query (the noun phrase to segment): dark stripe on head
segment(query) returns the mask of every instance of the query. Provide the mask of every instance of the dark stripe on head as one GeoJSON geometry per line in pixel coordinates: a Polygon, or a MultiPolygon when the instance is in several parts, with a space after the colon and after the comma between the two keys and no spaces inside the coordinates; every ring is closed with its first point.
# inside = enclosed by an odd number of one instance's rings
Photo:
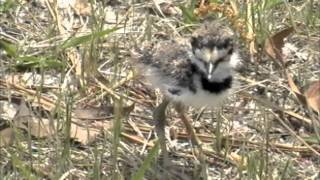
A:
{"type": "Polygon", "coordinates": [[[225,60],[223,56],[222,58],[219,59],[214,62],[214,69],[216,69],[219,64],[220,63],[224,61],[225,60]]]}
{"type": "Polygon", "coordinates": [[[168,91],[170,94],[180,96],[181,94],[181,90],[179,89],[170,88],[169,90],[168,88],[168,91]]]}
{"type": "Polygon", "coordinates": [[[212,37],[208,36],[206,37],[200,36],[196,36],[198,37],[192,37],[191,40],[192,49],[194,50],[196,49],[200,49],[205,47],[211,49],[215,48],[216,47],[218,49],[228,49],[228,48],[233,46],[233,43],[231,38],[227,37],[212,37]]]}

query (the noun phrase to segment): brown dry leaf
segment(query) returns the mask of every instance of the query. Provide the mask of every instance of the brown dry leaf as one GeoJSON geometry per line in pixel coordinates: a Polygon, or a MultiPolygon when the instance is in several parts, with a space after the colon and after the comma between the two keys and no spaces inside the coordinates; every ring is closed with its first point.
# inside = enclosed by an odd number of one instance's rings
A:
{"type": "Polygon", "coordinates": [[[294,31],[294,28],[292,27],[288,27],[274,34],[266,40],[264,46],[264,50],[272,59],[277,60],[276,62],[280,64],[283,67],[285,67],[285,64],[282,53],[282,49],[284,45],[284,38],[285,38],[294,31]]]}
{"type": "MultiPolygon", "coordinates": [[[[114,106],[106,106],[104,107],[95,107],[77,108],[73,113],[73,117],[72,122],[76,122],[71,125],[71,138],[73,138],[77,141],[85,145],[90,143],[93,142],[100,133],[101,130],[110,130],[112,127],[112,122],[108,121],[105,121],[106,118],[111,116],[114,110],[114,106]],[[90,122],[91,123],[86,123],[86,122],[90,122]]],[[[130,112],[134,109],[134,103],[123,106],[121,111],[123,116],[128,116],[130,112]]]]}
{"type": "Polygon", "coordinates": [[[171,2],[162,2],[158,5],[161,10],[162,13],[167,16],[174,16],[181,15],[182,13],[180,9],[172,4],[171,2]]]}
{"type": "MultiPolygon", "coordinates": [[[[282,49],[284,45],[284,39],[294,31],[294,27],[288,27],[274,34],[265,41],[264,50],[273,60],[281,66],[281,67],[286,68],[286,62],[283,55],[282,50],[282,49]]],[[[290,89],[296,97],[300,102],[301,104],[306,105],[306,99],[299,87],[296,84],[293,80],[291,74],[286,69],[285,73],[287,77],[290,89]]]]}
{"type": "Polygon", "coordinates": [[[206,15],[210,12],[223,12],[224,10],[224,6],[223,4],[215,3],[211,3],[208,5],[204,3],[201,3],[199,7],[200,8],[195,9],[195,12],[194,13],[199,16],[202,17],[206,15]]]}
{"type": "Polygon", "coordinates": [[[319,113],[320,113],[320,81],[314,81],[305,92],[304,94],[306,98],[307,104],[314,110],[319,113]]]}
{"type": "Polygon", "coordinates": [[[95,120],[100,120],[104,119],[108,116],[110,115],[110,110],[106,110],[100,107],[84,107],[86,108],[81,107],[77,107],[73,112],[72,118],[72,122],[75,122],[71,124],[70,136],[75,140],[85,145],[90,143],[94,141],[99,133],[99,129],[104,129],[100,127],[96,127],[94,124],[95,120]],[[96,128],[91,128],[94,127],[96,128]]]}
{"type": "MultiPolygon", "coordinates": [[[[14,91],[17,95],[21,95],[26,96],[26,99],[29,99],[34,100],[38,95],[37,91],[32,89],[26,88],[23,86],[19,84],[1,79],[0,80],[0,86],[6,88],[14,90],[14,91]]],[[[40,106],[46,110],[50,111],[54,109],[56,106],[55,101],[49,97],[44,95],[41,95],[37,101],[33,101],[34,104],[40,106]]],[[[63,106],[63,104],[59,104],[62,106],[63,106]]]]}
{"type": "Polygon", "coordinates": [[[247,166],[248,162],[248,161],[247,157],[239,155],[236,153],[233,152],[229,154],[228,157],[230,159],[238,165],[238,166],[243,167],[247,166]]]}
{"type": "Polygon", "coordinates": [[[55,129],[55,125],[51,123],[49,119],[43,118],[39,118],[35,117],[33,113],[27,106],[25,102],[26,101],[21,101],[20,104],[18,112],[15,117],[14,122],[16,126],[17,127],[26,131],[30,131],[31,135],[38,138],[42,138],[47,137],[52,135],[56,132],[55,129]]]}
{"type": "MultiPolygon", "coordinates": [[[[114,110],[114,106],[110,105],[105,105],[101,107],[84,107],[86,108],[81,107],[77,107],[73,112],[73,117],[78,119],[91,120],[95,120],[104,119],[112,117],[114,110]]],[[[132,102],[127,102],[122,108],[122,109],[123,116],[128,116],[134,108],[135,106],[136,105],[132,102]]]]}
{"type": "Polygon", "coordinates": [[[291,90],[299,101],[304,105],[306,105],[306,98],[302,93],[301,88],[300,88],[296,85],[289,72],[287,70],[286,73],[288,81],[289,86],[291,90]]]}
{"type": "Polygon", "coordinates": [[[109,130],[111,130],[113,126],[113,125],[112,121],[94,121],[91,125],[93,128],[106,131],[109,130]]]}
{"type": "Polygon", "coordinates": [[[49,119],[42,118],[40,119],[33,117],[32,117],[28,123],[31,136],[32,135],[38,138],[42,138],[54,135],[55,134],[55,130],[54,126],[56,125],[51,124],[49,119]]]}
{"type": "Polygon", "coordinates": [[[73,123],[71,125],[70,133],[70,137],[74,139],[82,144],[86,145],[92,142],[96,139],[97,135],[101,134],[99,133],[101,132],[97,129],[88,127],[83,127],[73,123]]]}
{"type": "Polygon", "coordinates": [[[49,119],[41,118],[41,119],[34,117],[25,117],[24,119],[16,123],[16,126],[19,128],[29,132],[31,135],[37,138],[42,138],[54,135],[56,131],[55,130],[54,125],[51,124],[49,119]]]}
{"type": "MultiPolygon", "coordinates": [[[[74,110],[73,113],[70,136],[77,141],[85,145],[93,142],[100,133],[101,130],[110,130],[112,127],[112,121],[106,121],[106,119],[112,117],[114,112],[114,106],[110,105],[109,106],[95,107],[92,106],[83,108],[84,107],[79,107],[74,110]]],[[[135,104],[130,101],[128,102],[124,102],[121,111],[123,117],[129,116],[130,112],[134,109],[135,104]]]]}
{"type": "Polygon", "coordinates": [[[82,16],[87,16],[91,15],[91,8],[89,2],[86,0],[76,0],[74,5],[73,8],[74,9],[76,14],[82,16]]]}
{"type": "Polygon", "coordinates": [[[11,128],[6,128],[1,130],[0,131],[0,147],[2,147],[7,146],[12,144],[14,139],[14,130],[11,128]]]}
{"type": "Polygon", "coordinates": [[[111,106],[109,106],[104,108],[98,107],[86,107],[84,108],[80,107],[76,108],[73,112],[73,117],[79,119],[91,120],[104,119],[111,115],[113,111],[113,107],[111,106]]]}

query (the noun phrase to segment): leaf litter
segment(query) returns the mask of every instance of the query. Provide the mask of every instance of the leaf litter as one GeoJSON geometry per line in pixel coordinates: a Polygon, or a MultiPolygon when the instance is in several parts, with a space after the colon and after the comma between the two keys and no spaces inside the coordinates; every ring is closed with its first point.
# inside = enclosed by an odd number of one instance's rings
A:
{"type": "MultiPolygon", "coordinates": [[[[8,102],[4,111],[8,115],[1,117],[0,122],[5,121],[4,125],[0,124],[0,145],[6,146],[16,141],[26,145],[27,140],[15,139],[13,126],[32,136],[32,141],[39,147],[34,156],[42,154],[47,164],[54,163],[54,147],[40,142],[55,139],[54,145],[59,143],[66,105],[65,99],[71,97],[75,98],[72,110],[70,137],[73,141],[79,142],[82,149],[74,145],[71,150],[75,169],[68,172],[70,177],[88,177],[90,165],[96,163],[92,152],[99,152],[103,157],[100,165],[102,169],[101,174],[106,177],[110,176],[109,167],[114,167],[109,160],[113,145],[110,137],[113,131],[114,101],[123,100],[123,113],[120,143],[118,150],[117,167],[120,173],[133,175],[139,166],[141,167],[135,177],[145,176],[148,180],[154,178],[154,169],[161,168],[151,163],[156,150],[153,129],[154,123],[151,119],[152,109],[159,95],[148,88],[145,83],[129,73],[131,67],[127,67],[129,43],[125,43],[131,38],[140,43],[147,29],[148,21],[145,17],[146,10],[153,6],[156,10],[152,18],[151,32],[169,34],[179,32],[174,28],[182,24],[176,20],[188,12],[188,21],[196,20],[191,11],[180,12],[175,2],[154,6],[150,4],[146,7],[138,3],[132,8],[127,2],[119,2],[116,8],[107,4],[109,13],[105,20],[112,24],[104,24],[101,30],[91,32],[85,19],[91,14],[91,4],[86,1],[77,1],[68,5],[57,3],[57,10],[53,1],[35,1],[38,6],[23,1],[26,9],[18,9],[23,13],[40,19],[37,24],[18,15],[20,28],[16,29],[23,37],[9,30],[2,31],[6,34],[6,42],[14,42],[18,40],[22,42],[32,41],[34,45],[40,45],[48,39],[43,33],[52,18],[56,20],[60,34],[53,37],[59,40],[53,47],[57,47],[63,43],[65,52],[61,54],[68,63],[67,74],[75,77],[75,81],[65,79],[54,68],[45,72],[44,76],[38,71],[31,82],[29,78],[22,83],[20,77],[31,77],[28,70],[16,73],[10,77],[0,81],[1,101],[8,102]],[[93,71],[80,63],[88,59],[95,60],[97,64],[102,66],[106,60],[112,62],[98,72],[93,71]],[[93,48],[89,52],[85,49],[102,39],[103,55],[94,57],[93,48]],[[126,29],[99,35],[103,30],[112,28],[117,20],[128,25],[126,29]],[[98,76],[107,71],[107,75],[93,79],[92,75],[98,76]],[[24,10],[35,10],[33,14],[24,10]],[[51,11],[42,11],[41,8],[51,11]],[[71,84],[75,89],[71,90],[71,84]],[[67,94],[61,95],[61,91],[67,94]]],[[[224,173],[226,178],[235,179],[239,178],[240,169],[250,165],[252,157],[269,156],[270,173],[279,174],[278,170],[272,168],[271,164],[285,165],[282,160],[289,159],[290,175],[302,179],[306,177],[316,177],[319,166],[316,156],[304,143],[319,151],[319,142],[316,135],[318,115],[311,116],[305,107],[310,107],[317,112],[319,108],[318,87],[316,79],[309,81],[309,77],[315,78],[320,73],[315,71],[319,66],[312,55],[320,52],[302,48],[300,44],[308,41],[299,28],[294,33],[292,27],[281,29],[266,40],[265,49],[267,53],[274,61],[266,57],[257,64],[245,61],[246,71],[241,74],[248,94],[237,94],[220,110],[204,110],[197,123],[198,136],[204,143],[208,157],[208,178],[221,177],[224,173]],[[214,149],[217,143],[227,150],[223,156],[214,149]],[[302,123],[304,118],[310,120],[307,126],[302,123]],[[308,90],[303,92],[304,85],[310,85],[308,90]],[[278,119],[283,120],[284,124],[272,121],[278,119]],[[310,70],[302,71],[304,67],[311,67],[310,70]],[[266,128],[270,139],[266,140],[266,128]],[[296,139],[301,136],[303,143],[296,139]],[[310,125],[316,128],[310,129],[310,125]]],[[[169,173],[174,178],[188,179],[196,174],[196,162],[193,157],[187,134],[174,113],[169,110],[171,127],[175,127],[175,140],[170,143],[175,164],[169,173]]],[[[241,19],[233,18],[238,15],[237,2],[231,6],[212,4],[207,9],[204,5],[197,11],[202,13],[206,10],[222,13],[231,20],[236,30],[250,42],[251,53],[256,53],[255,45],[251,38],[255,38],[254,29],[250,30],[249,35],[245,33],[241,19]]],[[[43,54],[50,52],[51,44],[41,49],[35,46],[23,50],[23,56],[43,54]]],[[[0,53],[0,57],[9,62],[9,58],[21,52],[6,44],[4,49],[9,56],[0,53]]],[[[189,114],[192,117],[198,114],[198,110],[190,109],[189,114]]],[[[0,29],[8,29],[5,23],[1,23],[0,29]]],[[[40,172],[53,167],[38,168],[40,172]]],[[[8,21],[11,17],[6,17],[0,21],[8,21]]],[[[48,177],[53,176],[50,172],[43,175],[48,177]]],[[[1,73],[8,69],[1,66],[1,73]]],[[[1,110],[6,106],[1,105],[1,110]]]]}

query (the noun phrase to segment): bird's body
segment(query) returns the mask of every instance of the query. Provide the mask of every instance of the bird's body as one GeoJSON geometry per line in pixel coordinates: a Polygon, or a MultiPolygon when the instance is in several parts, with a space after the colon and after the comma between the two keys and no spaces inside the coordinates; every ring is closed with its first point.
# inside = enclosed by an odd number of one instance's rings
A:
{"type": "Polygon", "coordinates": [[[156,129],[160,142],[162,151],[166,160],[168,156],[165,143],[165,111],[169,102],[173,102],[174,105],[189,133],[193,144],[197,146],[201,144],[194,131],[192,126],[187,118],[184,114],[184,106],[202,107],[203,106],[215,106],[228,96],[235,83],[233,76],[233,70],[239,61],[239,57],[232,41],[232,34],[227,28],[215,23],[211,23],[203,25],[194,32],[191,38],[168,40],[161,41],[156,43],[147,45],[133,53],[133,57],[135,64],[143,76],[150,81],[155,88],[159,88],[165,97],[162,103],[155,109],[153,117],[156,121],[156,129]]]}
{"type": "Polygon", "coordinates": [[[137,64],[144,77],[148,79],[154,87],[159,88],[163,94],[171,100],[186,105],[195,107],[210,106],[215,106],[221,102],[228,95],[234,84],[233,73],[232,69],[239,59],[237,53],[232,54],[230,58],[230,63],[227,64],[217,69],[215,76],[210,81],[207,77],[206,72],[201,71],[201,66],[194,62],[197,58],[193,53],[191,44],[185,40],[165,40],[167,41],[162,41],[152,46],[148,46],[142,50],[139,60],[137,64]]]}

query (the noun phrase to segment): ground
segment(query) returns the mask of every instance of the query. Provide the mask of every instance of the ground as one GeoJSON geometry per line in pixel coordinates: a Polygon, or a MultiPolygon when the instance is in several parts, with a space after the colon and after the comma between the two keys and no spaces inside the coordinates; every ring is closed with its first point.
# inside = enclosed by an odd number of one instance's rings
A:
{"type": "Polygon", "coordinates": [[[319,116],[320,106],[320,32],[320,5],[318,1],[285,1],[281,0],[243,1],[126,1],[93,1],[77,0],[73,1],[33,0],[0,0],[0,179],[162,179],[166,178],[171,179],[320,179],[320,120],[319,116]],[[204,162],[198,159],[183,125],[175,111],[170,107],[167,112],[168,125],[166,130],[171,163],[170,169],[163,167],[152,115],[153,109],[161,100],[162,96],[157,89],[153,89],[135,69],[131,54],[133,49],[151,41],[155,43],[162,39],[188,37],[192,32],[204,20],[220,20],[232,28],[237,37],[236,41],[242,58],[241,63],[237,70],[236,78],[239,84],[234,93],[220,106],[213,109],[208,108],[196,109],[190,107],[187,113],[201,141],[206,158],[204,162]]]}

